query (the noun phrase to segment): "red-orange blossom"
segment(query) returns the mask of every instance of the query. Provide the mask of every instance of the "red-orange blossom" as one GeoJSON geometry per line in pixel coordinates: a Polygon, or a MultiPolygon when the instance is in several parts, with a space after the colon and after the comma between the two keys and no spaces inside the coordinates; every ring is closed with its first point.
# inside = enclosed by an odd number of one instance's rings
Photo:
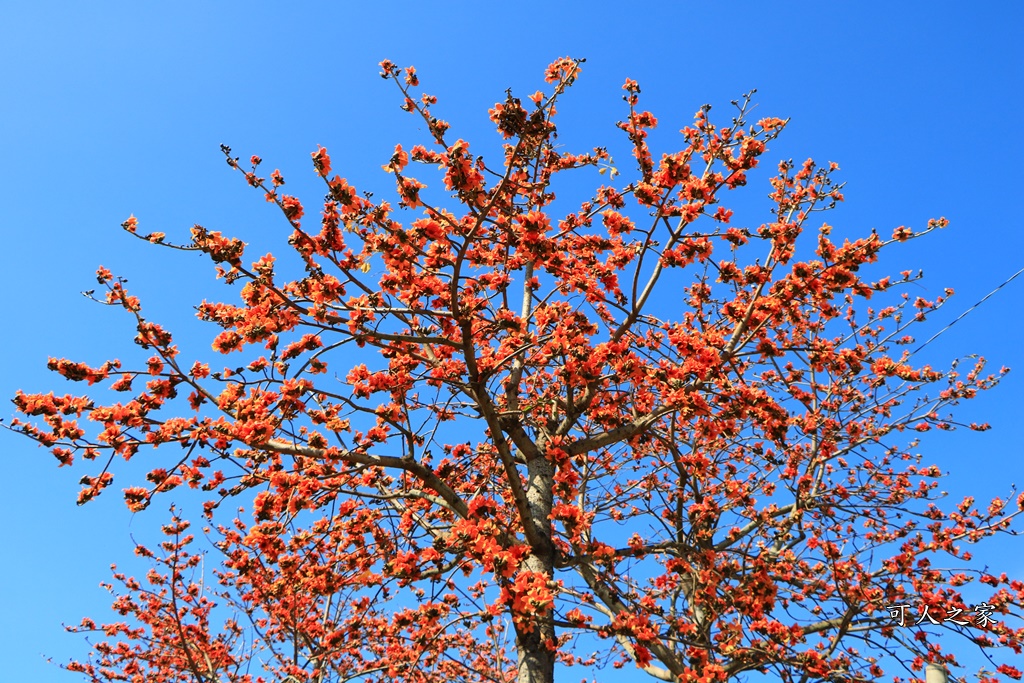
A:
{"type": "Polygon", "coordinates": [[[431,139],[408,150],[398,146],[384,169],[395,177],[400,209],[361,193],[336,174],[322,146],[311,155],[327,194],[319,222],[310,218],[279,172],[261,178],[257,156],[245,166],[224,147],[229,164],[282,211],[304,272],[294,280],[279,278],[272,254],[246,265],[243,241],[195,226],[190,245],[169,245],[161,232],[141,236],[134,216],[123,227],[145,240],[207,254],[228,283],[242,283],[240,304],[202,302],[198,316],[221,327],[212,348],[253,355],[215,373],[202,361],[183,361],[168,331],[143,317],[142,305],[107,268],[97,272],[108,302],[137,319],[136,343],[153,355],[138,370],[52,359],[48,367],[72,381],[107,382],[127,400],[102,407],[86,397],[17,393],[14,427],[50,448],[63,465],[80,456],[101,466],[81,479],[83,504],[111,485],[116,463],[152,445],[179,444],[153,453],[163,465],[123,491],[133,511],[182,485],[210,492],[204,508],[221,565],[205,582],[188,524],[176,509],[160,549],[138,549],[155,567],[143,581],[118,574],[115,608],[127,621],[100,626],[86,618],[76,630],[100,632],[91,660],[67,666],[94,681],[493,681],[550,682],[559,663],[588,668],[627,663],[663,681],[725,681],[751,671],[772,672],[783,681],[876,681],[890,655],[921,676],[925,662],[954,663],[934,639],[940,629],[895,625],[888,608],[905,602],[940,615],[969,610],[957,587],[976,578],[991,586],[992,623],[956,628],[984,647],[1000,645],[1020,654],[1024,631],[1010,614],[1024,599],[1022,582],[970,569],[965,545],[1008,529],[1022,501],[940,508],[934,503],[937,468],[920,466],[906,432],[953,428],[944,409],[997,383],[978,363],[963,374],[913,365],[905,329],[942,303],[897,294],[913,277],[867,281],[861,275],[886,247],[945,226],[945,221],[839,243],[810,218],[842,199],[831,165],[781,163],[771,182],[772,214],[760,227],[734,227],[727,192],[742,186],[785,122],[774,117],[748,123],[749,97],[737,103],[731,124],[715,125],[705,106],[682,132],[682,149],[655,157],[646,140],[657,119],[638,107],[640,87],[627,80],[625,131],[637,163],[632,182],[602,186],[568,213],[555,213],[556,175],[575,169],[617,177],[606,149],[574,155],[555,143],[555,105],[579,74],[580,62],[561,58],[545,74],[551,90],[521,101],[510,94],[489,113],[504,141],[504,158],[487,163],[432,113],[436,97],[416,94],[417,73],[383,61],[383,76],[399,85],[406,110],[423,118],[431,139]],[[438,169],[443,192],[409,175],[414,162],[438,169]],[[245,514],[223,513],[246,500],[245,514]]]}

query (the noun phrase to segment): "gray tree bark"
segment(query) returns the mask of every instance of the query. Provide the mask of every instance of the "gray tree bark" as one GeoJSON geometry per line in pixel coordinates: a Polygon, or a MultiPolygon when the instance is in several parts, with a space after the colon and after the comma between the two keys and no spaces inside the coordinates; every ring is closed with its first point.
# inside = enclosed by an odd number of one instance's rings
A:
{"type": "MultiPolygon", "coordinates": [[[[552,580],[554,571],[555,554],[552,539],[551,513],[553,501],[554,465],[546,456],[539,453],[527,462],[527,478],[526,493],[531,520],[525,522],[533,525],[541,542],[526,560],[523,566],[526,570],[543,574],[552,580]]],[[[549,609],[541,614],[536,614],[533,618],[515,626],[518,661],[518,672],[517,683],[554,683],[555,652],[546,644],[554,641],[555,635],[553,610],[549,609]]]]}

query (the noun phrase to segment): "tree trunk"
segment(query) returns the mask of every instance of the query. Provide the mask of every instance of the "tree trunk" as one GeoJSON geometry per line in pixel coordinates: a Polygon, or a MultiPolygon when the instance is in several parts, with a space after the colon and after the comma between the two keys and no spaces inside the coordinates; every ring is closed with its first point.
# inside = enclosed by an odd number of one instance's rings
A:
{"type": "MultiPolygon", "coordinates": [[[[554,559],[554,547],[552,541],[551,513],[553,498],[554,464],[546,457],[542,455],[527,461],[527,484],[526,491],[531,519],[524,522],[534,526],[542,540],[542,546],[532,548],[531,555],[524,561],[523,570],[544,574],[549,581],[553,581],[554,559]]],[[[547,644],[554,642],[555,634],[552,608],[515,626],[518,661],[517,683],[554,683],[554,649],[547,644]]]]}

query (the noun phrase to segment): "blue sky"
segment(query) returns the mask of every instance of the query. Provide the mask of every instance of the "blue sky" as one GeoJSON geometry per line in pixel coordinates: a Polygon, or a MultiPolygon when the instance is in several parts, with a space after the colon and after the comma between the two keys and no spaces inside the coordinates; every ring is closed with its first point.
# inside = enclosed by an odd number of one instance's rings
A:
{"type": "MultiPolygon", "coordinates": [[[[441,99],[436,111],[473,145],[495,148],[485,111],[510,87],[523,96],[541,87],[544,66],[561,55],[587,58],[582,78],[561,104],[563,141],[579,150],[624,142],[614,124],[624,113],[620,87],[627,76],[641,82],[643,102],[663,122],[657,141],[667,144],[705,101],[726,112],[729,101],[757,87],[758,114],[792,118],[789,127],[766,155],[768,169],[781,158],[837,160],[848,200],[827,221],[857,235],[947,216],[952,227],[889,252],[886,271],[924,268],[923,296],[932,298],[948,285],[958,294],[919,337],[924,340],[1024,266],[1024,231],[1019,214],[1024,140],[1019,131],[1024,63],[1019,34],[1024,18],[1020,3],[882,2],[844,3],[406,3],[359,6],[349,3],[71,2],[8,3],[0,30],[0,57],[5,65],[5,95],[0,111],[0,151],[8,197],[0,206],[3,269],[10,287],[0,351],[0,396],[25,391],[74,391],[44,369],[48,355],[97,363],[109,357],[136,358],[129,320],[82,298],[99,263],[127,277],[152,318],[179,332],[184,354],[207,354],[210,333],[194,321],[192,307],[204,298],[232,297],[215,282],[207,262],[148,246],[123,234],[118,225],[133,213],[143,226],[183,240],[194,223],[281,250],[286,236],[277,216],[226,166],[217,146],[228,143],[242,158],[258,153],[299,192],[314,187],[309,154],[321,143],[331,151],[335,168],[357,186],[387,195],[390,179],[381,172],[395,145],[425,141],[414,120],[398,110],[397,90],[378,76],[380,59],[416,65],[426,90],[441,99]]],[[[2,431],[0,435],[6,469],[0,571],[0,632],[7,680],[73,680],[42,657],[63,661],[86,652],[81,638],[63,634],[60,623],[104,616],[109,600],[96,584],[109,577],[108,564],[130,560],[132,539],[166,516],[163,509],[131,517],[116,494],[77,509],[79,468],[58,470],[52,457],[26,440],[2,431]]],[[[934,341],[919,358],[938,364],[972,352],[1015,369],[998,389],[963,407],[962,418],[992,423],[988,433],[959,432],[923,442],[925,457],[953,473],[942,486],[956,496],[1005,494],[1010,480],[1024,484],[1019,412],[1024,403],[1023,276],[934,341]]],[[[979,556],[1008,572],[1024,575],[1022,542],[1003,537],[979,556]]],[[[767,173],[753,174],[745,194],[764,196],[767,173]]],[[[617,162],[628,178],[629,158],[617,162]]]]}

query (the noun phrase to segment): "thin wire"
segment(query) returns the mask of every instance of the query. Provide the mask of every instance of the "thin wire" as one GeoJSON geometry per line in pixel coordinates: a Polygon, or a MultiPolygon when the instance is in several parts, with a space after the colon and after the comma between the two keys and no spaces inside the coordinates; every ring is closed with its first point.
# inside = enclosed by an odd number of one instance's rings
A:
{"type": "Polygon", "coordinates": [[[947,325],[935,334],[920,346],[912,352],[912,355],[917,353],[951,327],[957,322],[966,316],[975,309],[1024,272],[1024,267],[1012,275],[1005,281],[947,325]]]}

